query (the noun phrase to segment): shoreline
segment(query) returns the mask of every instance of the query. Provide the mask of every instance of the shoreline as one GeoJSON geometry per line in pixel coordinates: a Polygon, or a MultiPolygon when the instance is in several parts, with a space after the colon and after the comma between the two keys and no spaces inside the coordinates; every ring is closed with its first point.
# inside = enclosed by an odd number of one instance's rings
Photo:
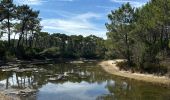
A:
{"type": "Polygon", "coordinates": [[[17,98],[13,98],[7,95],[6,95],[2,92],[0,92],[0,100],[20,100],[17,98]]]}
{"type": "Polygon", "coordinates": [[[117,59],[113,60],[109,60],[100,62],[99,65],[107,72],[113,75],[119,76],[131,79],[133,79],[146,82],[155,83],[161,84],[165,85],[170,86],[170,78],[169,78],[165,76],[158,76],[151,74],[134,73],[132,73],[129,71],[124,71],[118,70],[120,69],[116,66],[116,62],[121,62],[124,60],[120,59],[117,59]]]}

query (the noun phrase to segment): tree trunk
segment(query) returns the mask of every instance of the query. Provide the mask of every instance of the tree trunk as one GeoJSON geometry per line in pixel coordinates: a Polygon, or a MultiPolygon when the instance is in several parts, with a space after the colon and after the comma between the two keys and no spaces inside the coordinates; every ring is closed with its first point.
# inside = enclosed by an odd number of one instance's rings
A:
{"type": "Polygon", "coordinates": [[[24,33],[25,22],[23,22],[23,23],[20,36],[19,37],[18,43],[17,44],[17,49],[19,47],[22,37],[24,33]]]}
{"type": "Polygon", "coordinates": [[[17,45],[17,49],[19,47],[21,39],[22,39],[22,32],[19,37],[19,38],[17,45]]]}
{"type": "Polygon", "coordinates": [[[9,83],[9,76],[6,80],[6,89],[8,89],[9,83]]]}
{"type": "Polygon", "coordinates": [[[130,53],[128,40],[128,33],[125,33],[125,43],[127,47],[126,50],[126,57],[128,64],[129,67],[131,67],[131,62],[130,53]]]}
{"type": "Polygon", "coordinates": [[[19,78],[18,80],[18,75],[16,73],[16,81],[18,85],[18,87],[20,87],[19,78]]]}
{"type": "Polygon", "coordinates": [[[31,30],[31,36],[29,40],[29,47],[31,48],[32,47],[33,39],[33,30],[31,30]]]}
{"type": "Polygon", "coordinates": [[[26,43],[26,47],[28,44],[28,43],[27,40],[28,42],[27,36],[27,32],[29,31],[26,31],[26,41],[25,39],[26,43]]]}
{"type": "Polygon", "coordinates": [[[13,47],[15,47],[15,42],[16,34],[18,33],[15,33],[13,41],[13,47]]]}
{"type": "Polygon", "coordinates": [[[8,13],[8,44],[10,47],[10,22],[9,15],[9,11],[8,13]]]}

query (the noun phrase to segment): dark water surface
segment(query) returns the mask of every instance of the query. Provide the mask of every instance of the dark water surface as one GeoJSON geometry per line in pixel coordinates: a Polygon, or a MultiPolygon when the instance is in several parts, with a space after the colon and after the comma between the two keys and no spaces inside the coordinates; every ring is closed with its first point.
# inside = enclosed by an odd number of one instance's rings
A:
{"type": "Polygon", "coordinates": [[[166,88],[163,86],[154,85],[149,83],[141,82],[123,78],[111,75],[107,73],[100,67],[95,63],[87,63],[89,62],[82,64],[73,64],[67,63],[53,64],[34,66],[32,66],[36,69],[29,71],[11,71],[3,72],[5,71],[0,71],[0,87],[1,91],[6,91],[16,89],[20,89],[20,90],[29,88],[37,90],[36,94],[31,95],[27,96],[18,96],[23,100],[170,100],[170,88],[166,88]]]}

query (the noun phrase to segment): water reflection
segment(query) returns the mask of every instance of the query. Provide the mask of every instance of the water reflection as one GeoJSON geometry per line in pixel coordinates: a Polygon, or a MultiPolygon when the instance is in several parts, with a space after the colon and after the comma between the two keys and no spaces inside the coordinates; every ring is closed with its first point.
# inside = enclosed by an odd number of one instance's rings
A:
{"type": "Polygon", "coordinates": [[[67,82],[62,84],[55,84],[49,83],[45,86],[38,91],[40,91],[38,95],[40,98],[37,99],[40,100],[47,100],[50,96],[50,100],[57,100],[55,99],[60,100],[95,100],[95,98],[105,93],[109,94],[109,91],[105,89],[106,83],[104,82],[100,84],[96,83],[91,84],[84,81],[83,81],[79,83],[75,82],[76,83],[71,82],[67,82]],[[47,94],[49,95],[46,95],[47,94]]]}
{"type": "Polygon", "coordinates": [[[4,91],[10,93],[17,89],[17,90],[34,89],[38,92],[34,95],[19,95],[19,98],[21,98],[21,100],[53,100],[169,100],[170,98],[170,90],[162,87],[158,87],[147,83],[139,82],[131,80],[124,79],[107,74],[107,73],[94,63],[87,63],[85,64],[58,64],[40,65],[35,67],[39,70],[35,70],[20,71],[14,72],[15,71],[6,72],[0,71],[0,87],[1,91],[4,91]],[[62,76],[61,79],[57,77],[62,76]]]}

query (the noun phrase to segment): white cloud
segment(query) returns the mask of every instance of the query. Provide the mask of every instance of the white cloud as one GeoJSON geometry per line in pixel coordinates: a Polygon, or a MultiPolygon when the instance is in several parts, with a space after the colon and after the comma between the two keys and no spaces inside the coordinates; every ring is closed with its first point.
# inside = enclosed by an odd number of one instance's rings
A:
{"type": "MultiPolygon", "coordinates": [[[[8,34],[4,33],[2,37],[1,36],[0,40],[8,40],[8,34]]],[[[14,39],[14,36],[16,40],[17,39],[19,38],[19,34],[16,34],[15,36],[14,32],[12,35],[11,33],[11,39],[14,39]]]]}
{"type": "Polygon", "coordinates": [[[110,0],[113,2],[117,3],[121,3],[121,4],[129,2],[133,7],[140,7],[144,5],[144,3],[145,5],[148,0],[110,0]]]}
{"type": "MultiPolygon", "coordinates": [[[[75,0],[58,0],[58,1],[70,1],[71,2],[75,0]]],[[[56,0],[57,1],[57,0],[56,0]]]]}
{"type": "Polygon", "coordinates": [[[90,21],[93,19],[98,19],[102,17],[99,14],[93,13],[88,12],[88,13],[81,14],[66,18],[62,19],[56,18],[58,19],[48,19],[42,20],[41,24],[43,27],[43,31],[54,32],[61,32],[65,33],[69,35],[78,34],[80,34],[84,36],[87,36],[92,34],[95,35],[106,38],[105,36],[106,32],[105,28],[102,28],[95,24],[90,21]]]}
{"type": "Polygon", "coordinates": [[[95,7],[100,8],[107,9],[111,10],[109,9],[115,9],[117,7],[111,6],[104,6],[98,5],[95,7]]]}
{"type": "Polygon", "coordinates": [[[48,2],[44,0],[16,0],[14,1],[18,4],[22,4],[35,5],[40,5],[44,2],[48,2]]]}
{"type": "Polygon", "coordinates": [[[80,100],[78,99],[85,100],[95,100],[96,98],[104,93],[109,93],[109,92],[106,88],[105,90],[106,82],[100,83],[102,84],[94,83],[93,83],[89,85],[89,83],[83,81],[79,83],[75,82],[75,83],[70,82],[66,82],[62,84],[55,84],[49,83],[41,88],[40,90],[39,88],[39,92],[38,95],[44,99],[45,98],[44,94],[48,94],[50,95],[55,94],[55,98],[58,100],[60,97],[60,100],[62,99],[66,99],[69,100],[66,98],[70,97],[70,100],[80,100]],[[94,92],[96,91],[101,91],[99,92],[94,92]],[[94,94],[91,94],[92,93],[94,94]]]}
{"type": "MultiPolygon", "coordinates": [[[[22,4],[35,5],[40,5],[44,3],[44,2],[48,2],[48,0],[17,0],[13,0],[18,4],[22,4]]],[[[68,1],[71,2],[76,0],[53,0],[54,1],[68,1]]],[[[51,0],[49,0],[49,1],[53,1],[51,0]]]]}
{"type": "Polygon", "coordinates": [[[87,13],[81,14],[75,17],[80,20],[85,20],[83,21],[93,18],[100,18],[101,16],[101,15],[94,13],[89,12],[87,13]]]}

